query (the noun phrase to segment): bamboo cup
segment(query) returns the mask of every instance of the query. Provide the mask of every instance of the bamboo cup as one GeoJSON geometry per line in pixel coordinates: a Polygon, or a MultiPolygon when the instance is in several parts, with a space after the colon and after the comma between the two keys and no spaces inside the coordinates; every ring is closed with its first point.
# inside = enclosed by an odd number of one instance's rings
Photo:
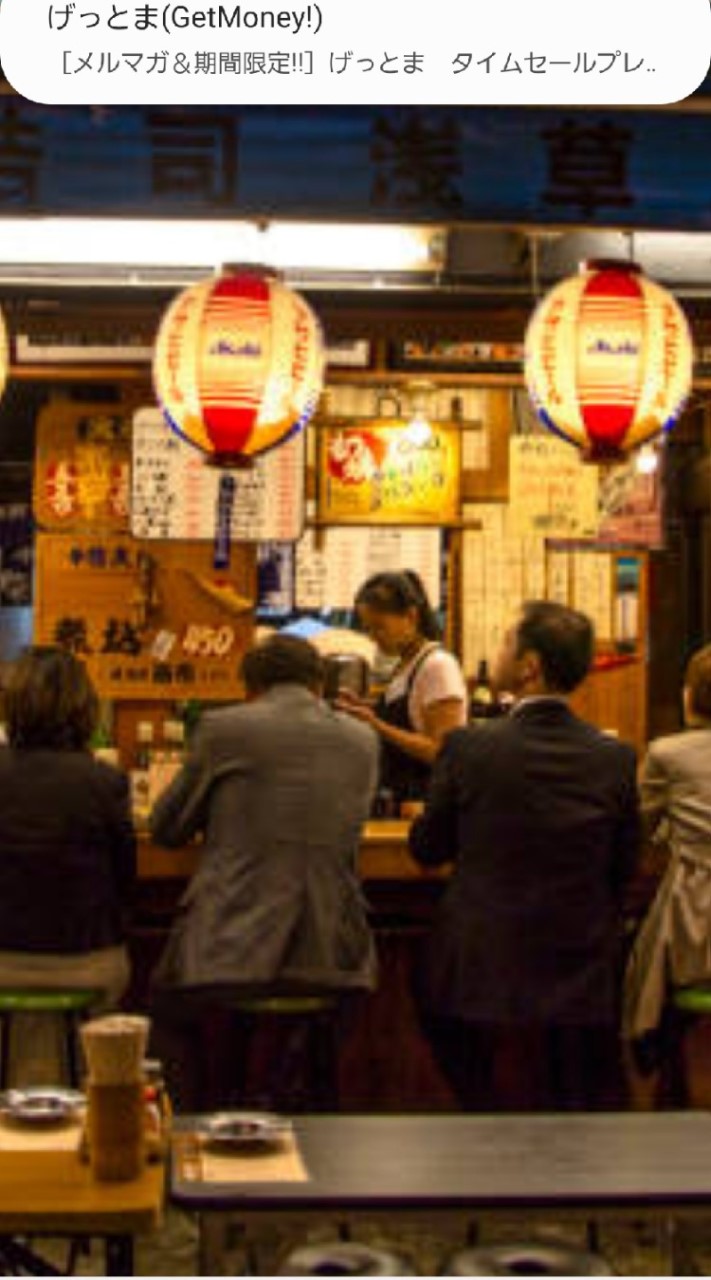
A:
{"type": "Polygon", "coordinates": [[[131,1180],[141,1173],[145,1159],[145,1097],[142,1065],[145,1055],[149,1024],[148,1018],[125,1015],[111,1015],[86,1022],[81,1029],[82,1042],[88,1069],[87,1090],[87,1135],[90,1166],[97,1180],[108,1181],[131,1180]]]}

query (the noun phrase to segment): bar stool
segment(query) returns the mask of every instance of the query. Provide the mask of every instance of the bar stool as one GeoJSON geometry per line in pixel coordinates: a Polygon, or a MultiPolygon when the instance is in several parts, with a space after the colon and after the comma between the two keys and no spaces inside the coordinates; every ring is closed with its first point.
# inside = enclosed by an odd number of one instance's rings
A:
{"type": "Polygon", "coordinates": [[[307,1276],[311,1275],[350,1276],[396,1276],[413,1275],[411,1265],[402,1257],[385,1249],[354,1242],[330,1242],[298,1247],[292,1250],[284,1260],[278,1271],[279,1275],[307,1276]]]}
{"type": "MultiPolygon", "coordinates": [[[[339,1094],[338,1079],[337,1022],[340,1004],[338,992],[310,992],[282,994],[265,992],[264,994],[232,994],[227,1002],[221,997],[221,1004],[249,1026],[252,1031],[270,1023],[285,1027],[303,1028],[305,1036],[304,1077],[300,1082],[304,1094],[296,1107],[291,1099],[286,1105],[278,1095],[269,1099],[269,1104],[281,1109],[312,1111],[332,1111],[338,1108],[339,1094]]],[[[244,1078],[239,1082],[244,1086],[244,1078]]]]}
{"type": "Polygon", "coordinates": [[[689,1104],[689,1089],[684,1054],[686,1036],[690,1029],[704,1018],[711,1016],[711,983],[699,983],[672,989],[668,997],[664,1029],[664,1055],[667,1071],[667,1093],[672,1106],[683,1107],[689,1104]]]}
{"type": "Polygon", "coordinates": [[[17,1014],[31,1014],[50,1015],[62,1019],[68,1082],[72,1087],[79,1087],[80,1077],[77,1038],[79,1024],[102,999],[103,993],[94,989],[75,988],[63,989],[25,988],[0,988],[0,1089],[8,1088],[9,1050],[12,1017],[17,1014]]]}
{"type": "Polygon", "coordinates": [[[504,1276],[508,1275],[537,1276],[606,1276],[614,1274],[601,1255],[565,1246],[533,1241],[516,1243],[468,1248],[455,1253],[449,1260],[442,1273],[447,1276],[504,1276]]]}

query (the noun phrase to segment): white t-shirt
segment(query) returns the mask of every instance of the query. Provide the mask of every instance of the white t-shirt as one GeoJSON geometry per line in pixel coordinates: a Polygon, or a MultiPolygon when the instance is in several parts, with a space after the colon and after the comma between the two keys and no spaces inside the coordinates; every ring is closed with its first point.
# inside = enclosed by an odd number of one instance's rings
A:
{"type": "Polygon", "coordinates": [[[461,724],[465,725],[467,716],[467,689],[458,661],[452,654],[439,647],[433,647],[428,655],[423,658],[421,649],[390,681],[385,692],[386,704],[404,695],[414,665],[420,664],[410,689],[408,704],[409,717],[415,730],[421,734],[425,730],[424,711],[430,704],[449,699],[461,699],[461,724]]]}

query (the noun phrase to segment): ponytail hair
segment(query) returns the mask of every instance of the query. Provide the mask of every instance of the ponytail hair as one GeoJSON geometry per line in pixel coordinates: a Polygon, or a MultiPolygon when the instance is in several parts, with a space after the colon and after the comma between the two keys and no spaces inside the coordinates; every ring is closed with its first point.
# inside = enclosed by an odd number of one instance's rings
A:
{"type": "Polygon", "coordinates": [[[439,624],[420,576],[415,571],[407,569],[400,572],[380,572],[368,578],[358,590],[354,602],[355,608],[364,605],[379,613],[403,615],[412,608],[416,609],[418,629],[427,640],[439,640],[441,635],[439,624]]]}

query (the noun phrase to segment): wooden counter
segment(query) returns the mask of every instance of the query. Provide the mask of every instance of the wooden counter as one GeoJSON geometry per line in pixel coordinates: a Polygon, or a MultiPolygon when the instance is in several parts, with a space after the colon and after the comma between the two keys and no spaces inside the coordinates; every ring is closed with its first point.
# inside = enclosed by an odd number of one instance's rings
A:
{"type": "MultiPolygon", "coordinates": [[[[364,828],[359,865],[360,874],[364,881],[392,880],[397,881],[418,881],[437,880],[447,876],[449,868],[422,868],[410,856],[407,846],[407,835],[410,824],[407,820],[381,820],[368,822],[364,828]]],[[[195,872],[200,854],[200,844],[192,844],[176,849],[167,849],[153,843],[146,832],[139,835],[138,860],[139,880],[187,879],[195,872]]]]}

